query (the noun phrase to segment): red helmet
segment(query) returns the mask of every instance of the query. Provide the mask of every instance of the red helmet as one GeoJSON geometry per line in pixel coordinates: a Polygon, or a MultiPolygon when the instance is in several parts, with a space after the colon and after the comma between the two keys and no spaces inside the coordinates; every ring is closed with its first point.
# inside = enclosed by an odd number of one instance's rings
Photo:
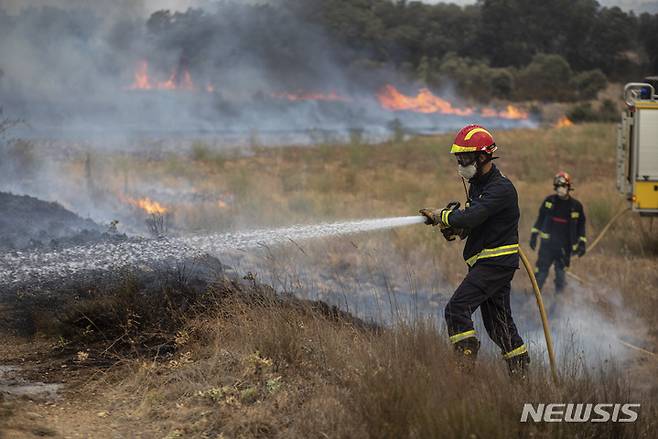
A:
{"type": "Polygon", "coordinates": [[[565,185],[570,188],[571,188],[571,178],[569,174],[563,171],[559,171],[555,176],[554,179],[554,187],[565,185]]]}
{"type": "Polygon", "coordinates": [[[470,124],[461,129],[458,133],[451,148],[451,153],[453,154],[473,152],[483,152],[491,154],[497,149],[494,139],[491,133],[482,126],[475,124],[470,124]]]}

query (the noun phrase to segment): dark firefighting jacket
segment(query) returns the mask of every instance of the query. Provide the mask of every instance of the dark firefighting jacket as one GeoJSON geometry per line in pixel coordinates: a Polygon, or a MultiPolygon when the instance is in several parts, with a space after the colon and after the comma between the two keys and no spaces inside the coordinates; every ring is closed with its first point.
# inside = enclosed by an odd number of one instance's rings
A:
{"type": "MultiPolygon", "coordinates": [[[[568,200],[570,203],[569,231],[568,236],[569,242],[565,243],[563,247],[570,252],[576,251],[580,241],[587,242],[586,237],[586,220],[582,204],[571,196],[568,200]]],[[[557,193],[547,196],[540,207],[537,219],[530,233],[538,233],[543,240],[547,240],[551,239],[551,229],[554,222],[553,210],[558,198],[557,193]]]]}
{"type": "Polygon", "coordinates": [[[470,181],[468,206],[462,210],[457,210],[447,213],[446,218],[448,224],[456,229],[467,229],[468,236],[463,253],[464,259],[470,267],[479,264],[494,265],[519,268],[519,255],[518,225],[520,214],[518,204],[518,196],[514,185],[494,165],[488,173],[470,181]]]}

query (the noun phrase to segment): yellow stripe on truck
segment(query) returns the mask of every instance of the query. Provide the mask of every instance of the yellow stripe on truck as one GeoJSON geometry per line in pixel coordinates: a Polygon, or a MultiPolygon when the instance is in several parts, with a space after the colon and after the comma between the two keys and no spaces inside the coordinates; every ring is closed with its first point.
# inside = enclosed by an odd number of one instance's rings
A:
{"type": "Polygon", "coordinates": [[[658,102],[641,102],[639,101],[635,103],[636,110],[637,109],[658,109],[658,102]]]}

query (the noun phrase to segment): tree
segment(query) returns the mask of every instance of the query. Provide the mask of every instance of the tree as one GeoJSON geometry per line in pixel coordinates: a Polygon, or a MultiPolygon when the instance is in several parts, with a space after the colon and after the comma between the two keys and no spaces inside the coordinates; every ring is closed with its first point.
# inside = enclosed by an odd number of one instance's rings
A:
{"type": "Polygon", "coordinates": [[[638,36],[639,40],[642,45],[648,60],[648,74],[658,74],[658,14],[651,15],[646,12],[639,17],[639,29],[638,36]]]}
{"type": "Polygon", "coordinates": [[[511,96],[514,89],[514,75],[510,68],[491,68],[489,75],[489,80],[491,93],[494,97],[502,99],[509,99],[511,96]]]}
{"type": "Polygon", "coordinates": [[[521,95],[526,98],[548,101],[553,100],[570,100],[573,96],[571,82],[572,70],[568,63],[562,56],[554,54],[538,54],[533,59],[531,63],[519,72],[517,94],[521,95]]]}
{"type": "Polygon", "coordinates": [[[591,99],[596,99],[597,94],[607,86],[607,80],[605,75],[600,70],[596,69],[579,73],[572,78],[572,84],[580,99],[590,100],[591,99]]]}

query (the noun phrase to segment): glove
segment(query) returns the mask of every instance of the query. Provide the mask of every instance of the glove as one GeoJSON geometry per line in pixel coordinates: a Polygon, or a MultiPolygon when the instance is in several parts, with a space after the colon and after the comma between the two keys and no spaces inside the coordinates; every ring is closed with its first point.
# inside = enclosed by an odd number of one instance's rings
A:
{"type": "Polygon", "coordinates": [[[534,250],[536,249],[537,243],[538,234],[537,232],[533,232],[531,235],[529,244],[531,249],[534,250]]]}
{"type": "Polygon", "coordinates": [[[454,241],[458,236],[462,240],[468,236],[468,229],[461,229],[450,227],[441,228],[441,232],[447,241],[454,241]]]}
{"type": "Polygon", "coordinates": [[[446,208],[442,209],[424,208],[419,211],[420,214],[426,217],[425,224],[434,226],[439,225],[442,230],[449,227],[449,225],[442,222],[441,218],[444,211],[450,211],[460,208],[460,202],[450,202],[446,208]]]}
{"type": "Polygon", "coordinates": [[[432,208],[423,208],[418,212],[422,215],[426,217],[425,224],[435,226],[440,223],[440,210],[432,208]]]}
{"type": "Polygon", "coordinates": [[[441,232],[446,240],[449,241],[453,241],[456,239],[457,233],[455,233],[455,229],[451,227],[441,228],[441,232]]]}
{"type": "Polygon", "coordinates": [[[583,240],[579,241],[578,247],[576,251],[576,255],[579,257],[582,257],[586,252],[586,244],[583,240]]]}

